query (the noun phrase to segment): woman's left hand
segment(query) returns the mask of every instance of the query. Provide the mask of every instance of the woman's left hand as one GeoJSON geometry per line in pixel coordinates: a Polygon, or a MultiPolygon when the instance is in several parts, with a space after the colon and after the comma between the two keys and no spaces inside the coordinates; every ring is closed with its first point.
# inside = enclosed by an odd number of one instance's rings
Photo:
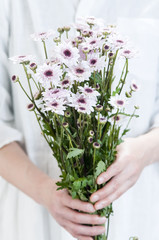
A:
{"type": "Polygon", "coordinates": [[[98,176],[97,180],[97,184],[102,184],[107,182],[107,184],[102,188],[96,192],[92,194],[90,198],[91,202],[95,202],[94,206],[96,210],[101,209],[107,206],[115,200],[117,199],[130,188],[135,184],[145,166],[149,164],[146,157],[145,158],[146,146],[144,146],[144,143],[143,139],[138,137],[139,138],[126,138],[123,143],[120,144],[117,148],[117,156],[115,162],[108,168],[106,172],[104,172],[98,176]]]}

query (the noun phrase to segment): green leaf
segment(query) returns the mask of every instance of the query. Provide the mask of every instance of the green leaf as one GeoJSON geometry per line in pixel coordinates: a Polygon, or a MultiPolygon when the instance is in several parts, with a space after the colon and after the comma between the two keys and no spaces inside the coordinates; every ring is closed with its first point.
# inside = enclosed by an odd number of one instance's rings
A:
{"type": "Polygon", "coordinates": [[[81,188],[81,181],[77,180],[74,182],[73,183],[73,188],[76,192],[77,191],[81,188]]]}
{"type": "Polygon", "coordinates": [[[75,191],[73,192],[71,192],[72,197],[74,200],[77,196],[77,195],[75,191]]]}
{"type": "Polygon", "coordinates": [[[68,159],[73,158],[78,156],[84,153],[84,149],[73,148],[69,149],[72,150],[68,153],[67,158],[68,159]]]}
{"type": "Polygon", "coordinates": [[[98,162],[96,169],[95,176],[97,177],[103,172],[106,170],[106,165],[103,161],[99,161],[101,162],[98,162]]]}

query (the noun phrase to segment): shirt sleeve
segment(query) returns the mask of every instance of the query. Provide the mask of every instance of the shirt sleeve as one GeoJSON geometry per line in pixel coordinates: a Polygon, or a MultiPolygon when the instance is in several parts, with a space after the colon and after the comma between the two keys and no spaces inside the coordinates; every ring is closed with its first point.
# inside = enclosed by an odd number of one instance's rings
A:
{"type": "Polygon", "coordinates": [[[158,75],[157,73],[158,80],[156,88],[156,95],[154,107],[153,114],[151,122],[151,129],[154,128],[159,127],[159,56],[158,59],[158,72],[157,70],[158,75]]]}
{"type": "Polygon", "coordinates": [[[9,35],[9,9],[10,3],[9,5],[9,0],[1,0],[0,3],[0,22],[1,26],[0,37],[0,148],[7,144],[12,142],[15,141],[20,141],[22,140],[22,136],[21,132],[16,129],[14,125],[14,118],[12,102],[11,88],[10,83],[8,69],[8,57],[9,35]]]}

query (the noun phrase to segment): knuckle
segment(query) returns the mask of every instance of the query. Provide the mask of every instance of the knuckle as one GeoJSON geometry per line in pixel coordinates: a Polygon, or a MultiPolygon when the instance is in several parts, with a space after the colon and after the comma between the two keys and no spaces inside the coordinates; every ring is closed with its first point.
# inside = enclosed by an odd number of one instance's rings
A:
{"type": "Polygon", "coordinates": [[[118,190],[119,186],[119,182],[118,181],[114,179],[112,187],[113,192],[116,192],[118,190]]]}

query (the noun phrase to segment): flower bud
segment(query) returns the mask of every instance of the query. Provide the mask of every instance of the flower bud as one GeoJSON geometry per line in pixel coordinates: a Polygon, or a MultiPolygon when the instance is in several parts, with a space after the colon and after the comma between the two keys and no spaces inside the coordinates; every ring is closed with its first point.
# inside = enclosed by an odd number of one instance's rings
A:
{"type": "Polygon", "coordinates": [[[92,130],[90,130],[89,133],[90,136],[94,136],[94,131],[92,130]]]}
{"type": "Polygon", "coordinates": [[[36,106],[32,103],[31,103],[27,105],[27,109],[30,111],[34,111],[35,107],[36,106]]]}
{"type": "Polygon", "coordinates": [[[30,68],[34,73],[35,71],[37,68],[37,67],[36,63],[32,63],[30,64],[30,68]]]}
{"type": "Polygon", "coordinates": [[[67,118],[71,116],[71,113],[68,111],[65,112],[65,117],[67,117],[67,118]]]}
{"type": "Polygon", "coordinates": [[[132,96],[131,92],[125,92],[125,96],[128,98],[131,98],[132,96]]]}
{"type": "Polygon", "coordinates": [[[109,46],[105,44],[103,47],[103,51],[107,52],[108,50],[109,52],[110,47],[109,46]]]}
{"type": "Polygon", "coordinates": [[[97,105],[96,108],[97,111],[100,112],[103,110],[103,106],[101,105],[97,105]]]}
{"type": "Polygon", "coordinates": [[[88,142],[91,143],[93,142],[93,138],[92,137],[88,137],[88,142]]]}
{"type": "Polygon", "coordinates": [[[141,108],[137,105],[135,105],[134,107],[135,109],[139,109],[141,108]]]}
{"type": "Polygon", "coordinates": [[[107,112],[111,111],[110,107],[108,107],[104,110],[107,112]]]}
{"type": "Polygon", "coordinates": [[[56,37],[52,40],[56,43],[59,43],[61,41],[59,37],[56,37]]]}
{"type": "Polygon", "coordinates": [[[62,124],[64,128],[67,128],[69,126],[67,122],[65,122],[62,124]]]}
{"type": "Polygon", "coordinates": [[[95,142],[94,141],[93,146],[95,149],[99,149],[101,146],[99,143],[95,142]]]}
{"type": "Polygon", "coordinates": [[[39,100],[41,97],[41,93],[42,92],[38,91],[33,95],[35,96],[33,96],[35,100],[39,100]]]}
{"type": "Polygon", "coordinates": [[[60,28],[60,26],[57,30],[61,35],[64,31],[64,28],[60,28]]]}
{"type": "Polygon", "coordinates": [[[64,31],[68,32],[69,30],[70,32],[70,26],[65,26],[63,27],[64,31]]]}
{"type": "Polygon", "coordinates": [[[19,81],[19,77],[15,75],[13,75],[12,78],[12,82],[15,83],[19,81]]]}
{"type": "Polygon", "coordinates": [[[97,82],[96,86],[96,90],[99,90],[100,88],[100,86],[97,82]]]}
{"type": "Polygon", "coordinates": [[[108,55],[109,58],[112,59],[114,58],[114,55],[111,51],[108,55]]]}

